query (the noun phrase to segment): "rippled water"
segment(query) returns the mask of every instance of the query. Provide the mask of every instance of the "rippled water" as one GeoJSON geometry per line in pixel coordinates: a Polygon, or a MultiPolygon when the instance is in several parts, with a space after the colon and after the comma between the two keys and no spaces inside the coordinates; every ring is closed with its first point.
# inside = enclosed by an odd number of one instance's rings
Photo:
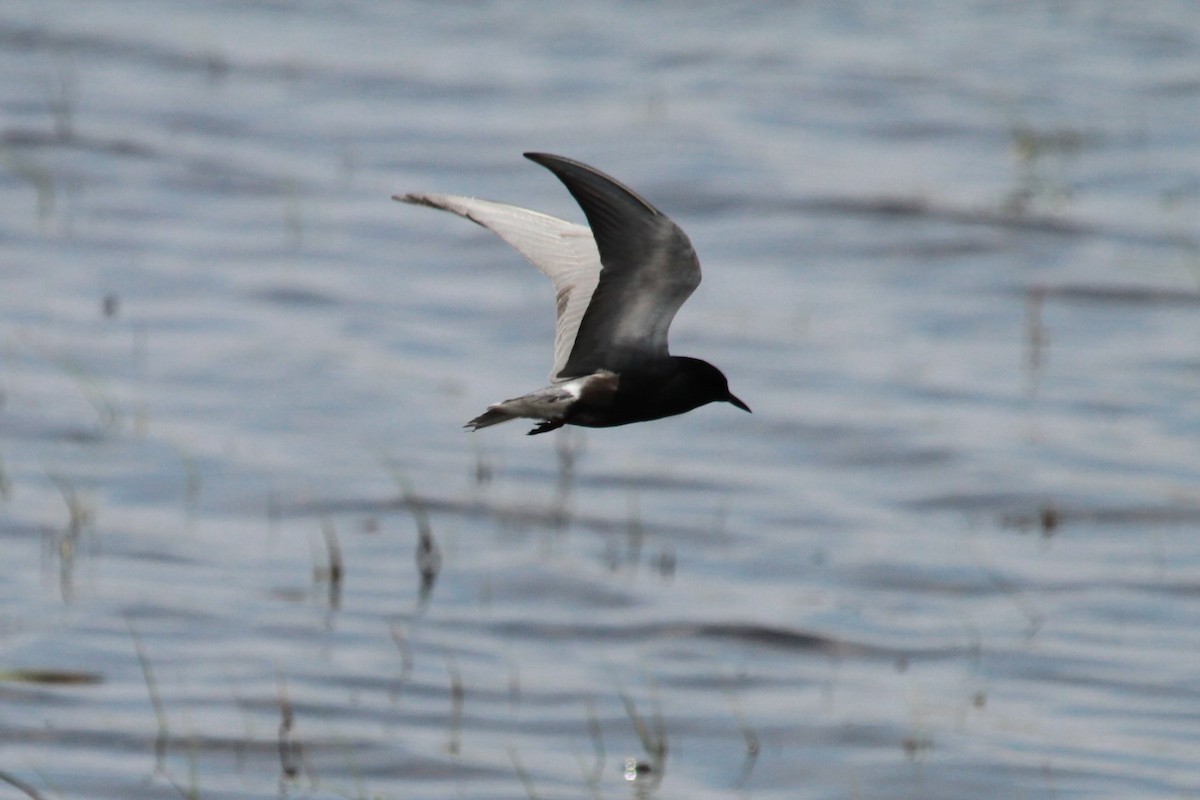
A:
{"type": "Polygon", "coordinates": [[[0,18],[0,746],[0,798],[999,797],[1193,797],[1200,789],[1200,539],[1200,13],[1194,3],[597,3],[557,8],[531,3],[112,3],[6,3],[0,18]],[[677,319],[672,348],[720,364],[754,416],[720,405],[645,426],[528,438],[514,425],[467,435],[459,427],[489,403],[541,385],[550,361],[551,293],[543,279],[496,239],[463,221],[387,200],[408,189],[473,194],[581,218],[561,184],[519,154],[534,148],[581,158],[632,184],[688,230],[705,266],[705,282],[677,319]]]}

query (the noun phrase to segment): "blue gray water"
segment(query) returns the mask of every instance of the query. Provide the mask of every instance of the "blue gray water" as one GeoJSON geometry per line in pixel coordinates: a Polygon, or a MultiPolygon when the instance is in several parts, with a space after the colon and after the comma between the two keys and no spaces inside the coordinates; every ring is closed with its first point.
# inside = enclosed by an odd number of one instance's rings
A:
{"type": "Polygon", "coordinates": [[[698,3],[40,2],[16,0],[0,13],[0,798],[932,798],[1195,797],[1200,788],[1200,10],[1193,2],[698,3]],[[688,230],[705,267],[705,282],[675,322],[672,348],[719,364],[754,415],[722,405],[639,427],[527,437],[516,424],[469,435],[459,427],[489,403],[541,386],[551,360],[552,298],[546,281],[491,235],[458,219],[387,199],[409,189],[471,194],[582,218],[562,185],[519,153],[544,149],[593,163],[641,191],[688,230]]]}

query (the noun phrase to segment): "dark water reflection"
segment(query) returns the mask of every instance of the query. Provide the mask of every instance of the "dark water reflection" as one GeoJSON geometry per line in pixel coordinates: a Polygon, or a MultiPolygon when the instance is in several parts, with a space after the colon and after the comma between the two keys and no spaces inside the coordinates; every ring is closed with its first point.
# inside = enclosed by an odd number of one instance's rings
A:
{"type": "Polygon", "coordinates": [[[533,4],[133,5],[112,3],[15,5],[0,10],[0,271],[0,796],[76,798],[275,797],[1188,797],[1200,787],[1195,751],[1200,552],[1196,545],[1200,367],[1197,10],[1186,2],[1110,5],[762,3],[751,8],[607,3],[550,10],[533,4]],[[519,429],[463,435],[462,421],[544,377],[552,331],[548,286],[502,245],[471,227],[389,202],[410,188],[475,194],[579,218],[567,193],[518,155],[534,148],[580,157],[630,182],[687,228],[705,264],[705,283],[674,326],[672,347],[722,363],[753,417],[714,408],[637,428],[526,438],[519,429]]]}

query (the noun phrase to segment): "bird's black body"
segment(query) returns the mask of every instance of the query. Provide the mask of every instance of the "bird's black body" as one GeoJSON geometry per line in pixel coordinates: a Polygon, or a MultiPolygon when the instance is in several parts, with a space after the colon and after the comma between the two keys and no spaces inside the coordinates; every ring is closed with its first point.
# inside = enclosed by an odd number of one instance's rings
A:
{"type": "Polygon", "coordinates": [[[583,163],[543,153],[526,153],[527,157],[553,171],[578,201],[590,225],[590,229],[518,207],[470,198],[445,195],[411,194],[395,199],[452,211],[496,232],[554,281],[557,295],[556,361],[550,386],[494,405],[466,425],[473,430],[521,417],[542,421],[530,433],[545,433],[567,424],[588,427],[613,427],[681,414],[712,402],[728,402],[748,412],[750,408],[730,392],[724,373],[704,360],[668,354],[667,333],[675,314],[700,283],[700,264],[686,234],[669,218],[622,184],[583,163]]]}
{"type": "Polygon", "coordinates": [[[575,402],[564,416],[563,423],[588,427],[609,427],[654,420],[685,413],[708,403],[722,401],[731,402],[746,410],[744,404],[730,394],[725,377],[716,367],[699,359],[672,356],[667,360],[629,368],[619,373],[615,392],[586,393],[575,402]]]}

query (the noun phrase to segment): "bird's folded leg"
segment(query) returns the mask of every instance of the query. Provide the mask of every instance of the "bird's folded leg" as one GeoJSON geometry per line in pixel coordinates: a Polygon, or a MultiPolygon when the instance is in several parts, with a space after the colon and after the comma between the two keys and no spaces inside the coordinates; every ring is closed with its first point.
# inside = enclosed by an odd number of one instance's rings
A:
{"type": "Polygon", "coordinates": [[[552,431],[562,427],[565,423],[561,420],[549,420],[547,421],[543,421],[526,433],[528,435],[536,435],[552,431]]]}

